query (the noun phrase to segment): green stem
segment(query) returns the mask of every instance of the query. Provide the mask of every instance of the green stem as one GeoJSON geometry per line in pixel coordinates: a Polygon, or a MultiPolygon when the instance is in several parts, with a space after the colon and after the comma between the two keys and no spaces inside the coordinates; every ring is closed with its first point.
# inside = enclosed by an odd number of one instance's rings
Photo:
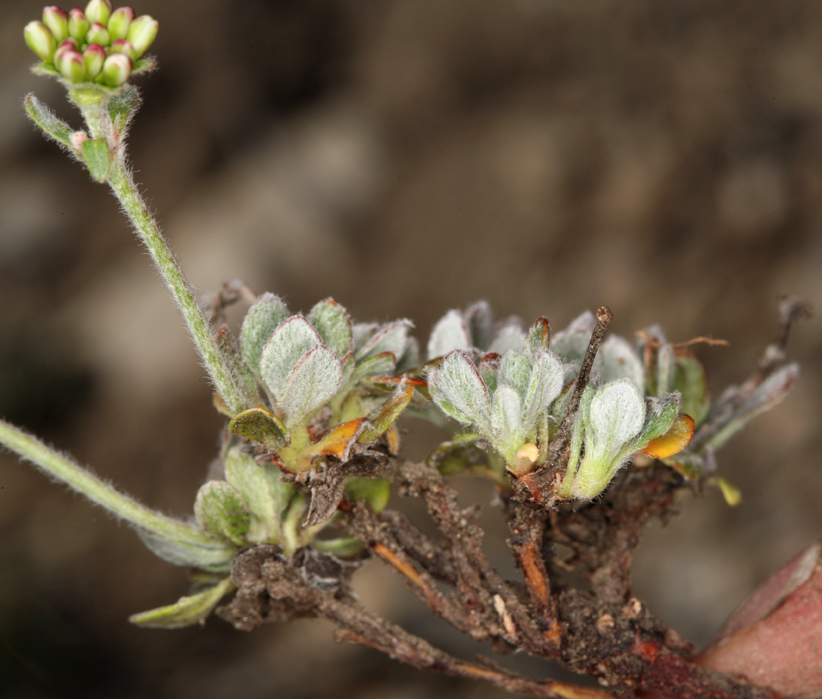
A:
{"type": "Polygon", "coordinates": [[[37,466],[47,474],[61,481],[124,520],[165,540],[173,540],[213,548],[216,541],[205,532],[151,510],[118,491],[78,465],[20,429],[0,419],[0,444],[37,466]]]}
{"type": "Polygon", "coordinates": [[[191,287],[173,253],[147,209],[121,157],[114,156],[108,178],[108,182],[125,210],[138,234],[148,249],[156,265],[178,305],[187,324],[199,353],[219,394],[231,411],[235,414],[254,406],[253,401],[249,401],[244,395],[228,360],[218,347],[210,328],[195,299],[191,287]]]}

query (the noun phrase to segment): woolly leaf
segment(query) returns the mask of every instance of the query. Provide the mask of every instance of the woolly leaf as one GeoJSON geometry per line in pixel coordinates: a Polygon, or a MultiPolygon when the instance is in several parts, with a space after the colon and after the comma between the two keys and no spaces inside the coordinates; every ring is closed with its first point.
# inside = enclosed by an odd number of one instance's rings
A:
{"type": "Polygon", "coordinates": [[[498,448],[509,465],[514,463],[517,450],[526,442],[522,422],[522,404],[518,392],[509,385],[500,385],[494,393],[492,411],[492,428],[493,442],[498,448]]]}
{"type": "Polygon", "coordinates": [[[358,363],[382,353],[389,352],[393,353],[395,357],[401,357],[405,352],[408,342],[408,331],[413,325],[408,319],[402,319],[384,326],[367,339],[355,353],[358,363]]]}
{"type": "Polygon", "coordinates": [[[237,547],[216,539],[212,543],[185,541],[168,537],[163,537],[138,528],[137,533],[144,544],[150,551],[160,558],[174,565],[192,567],[211,572],[226,572],[230,570],[232,561],[236,553],[237,547]]]}
{"type": "MultiPolygon", "coordinates": [[[[679,409],[679,401],[680,397],[678,393],[668,394],[663,400],[655,398],[648,398],[646,406],[646,414],[645,423],[641,432],[636,441],[635,448],[645,447],[648,442],[662,437],[671,427],[676,419],[679,409]]],[[[665,447],[660,444],[659,451],[665,451],[665,447]]],[[[689,441],[693,431],[692,429],[685,444],[689,441]]],[[[669,456],[681,450],[675,451],[665,455],[669,456]]],[[[655,458],[665,458],[661,456],[655,458]]],[[[673,447],[672,443],[669,448],[673,447]]]]}
{"type": "Polygon", "coordinates": [[[526,431],[530,433],[535,428],[538,416],[546,410],[555,401],[562,391],[564,380],[563,368],[559,359],[550,351],[543,349],[538,349],[535,354],[536,359],[531,369],[528,385],[524,395],[524,422],[526,431]]]}
{"type": "Polygon", "coordinates": [[[208,482],[199,489],[195,501],[194,509],[197,520],[206,531],[220,538],[240,546],[247,545],[247,535],[250,523],[250,515],[247,502],[240,492],[233,486],[226,482],[217,480],[208,482]]]}
{"type": "Polygon", "coordinates": [[[681,411],[691,416],[698,427],[707,416],[710,408],[710,397],[708,392],[707,379],[704,367],[700,361],[690,352],[686,350],[678,350],[675,355],[675,370],[673,384],[673,388],[681,393],[681,411]]]}
{"type": "Polygon", "coordinates": [[[282,323],[273,334],[263,348],[260,360],[260,374],[263,381],[279,401],[285,387],[286,381],[301,359],[309,350],[321,344],[321,339],[319,335],[304,317],[298,315],[290,318],[282,323]]]}
{"type": "Polygon", "coordinates": [[[498,383],[498,378],[501,361],[501,356],[496,353],[487,353],[481,358],[478,369],[480,376],[487,387],[488,391],[492,393],[496,390],[498,383]]]}
{"type": "Polygon", "coordinates": [[[504,355],[507,351],[512,350],[518,353],[523,352],[526,336],[525,332],[518,324],[513,322],[505,325],[498,330],[489,344],[487,350],[489,352],[495,352],[504,355]]]}
{"type": "Polygon", "coordinates": [[[394,373],[396,365],[396,360],[395,355],[391,352],[384,352],[369,359],[357,365],[353,373],[352,380],[356,382],[372,376],[381,376],[390,375],[394,373]]]}
{"type": "Polygon", "coordinates": [[[534,359],[539,355],[540,351],[549,347],[551,331],[548,319],[544,317],[540,317],[531,327],[527,334],[525,344],[525,353],[529,358],[534,359]]]}
{"type": "Polygon", "coordinates": [[[68,124],[57,117],[54,113],[32,94],[30,94],[25,97],[24,106],[28,117],[49,137],[68,150],[74,152],[70,139],[72,130],[68,124]]]}
{"type": "Polygon", "coordinates": [[[419,346],[417,339],[410,336],[407,340],[407,344],[402,356],[398,358],[395,369],[398,372],[404,372],[409,371],[418,367],[420,363],[419,346]]]}
{"type": "Polygon", "coordinates": [[[483,432],[490,433],[490,422],[491,402],[487,389],[474,365],[463,351],[454,351],[445,357],[439,366],[431,370],[428,376],[428,386],[433,400],[446,414],[463,423],[475,423],[483,432]]]}
{"type": "Polygon", "coordinates": [[[493,317],[489,304],[485,301],[480,301],[471,305],[464,313],[464,317],[468,327],[472,346],[477,348],[484,349],[490,344],[493,336],[493,317]]]}
{"type": "Polygon", "coordinates": [[[229,431],[233,433],[263,445],[268,451],[275,451],[289,444],[290,440],[287,429],[279,419],[272,413],[262,408],[252,408],[234,416],[229,423],[229,431]]]}
{"type": "Polygon", "coordinates": [[[110,168],[111,158],[107,142],[103,137],[99,139],[87,139],[82,142],[82,153],[83,159],[90,173],[95,180],[99,182],[105,182],[110,168]]]}
{"type": "Polygon", "coordinates": [[[335,353],[341,359],[353,349],[353,337],[351,320],[346,310],[330,297],[314,305],[308,316],[308,320],[320,335],[324,344],[335,353]]]}
{"type": "Polygon", "coordinates": [[[733,412],[729,421],[721,427],[718,431],[708,442],[711,447],[717,448],[723,444],[734,434],[747,424],[751,419],[772,408],[784,399],[798,378],[799,372],[798,364],[793,363],[782,367],[766,378],[751,394],[738,409],[733,412]]]}
{"type": "Polygon", "coordinates": [[[506,385],[514,388],[521,399],[525,397],[529,382],[532,368],[531,363],[526,357],[513,351],[509,350],[502,357],[500,364],[497,380],[499,386],[506,385]]]}
{"type": "Polygon", "coordinates": [[[249,541],[257,543],[277,539],[279,531],[279,522],[295,490],[294,485],[282,481],[280,469],[272,463],[259,463],[251,456],[238,447],[234,447],[229,451],[224,460],[225,474],[227,482],[236,488],[247,501],[252,518],[248,536],[249,541]]]}
{"type": "Polygon", "coordinates": [[[632,346],[623,338],[611,336],[601,344],[594,362],[592,369],[600,374],[604,382],[609,382],[618,379],[625,378],[630,379],[642,392],[644,388],[645,374],[642,361],[632,346]]]}
{"type": "Polygon", "coordinates": [[[471,349],[473,345],[471,335],[467,324],[461,312],[457,310],[450,310],[434,325],[427,347],[427,352],[429,360],[446,355],[453,350],[466,350],[471,349]]]}
{"type": "Polygon", "coordinates": [[[277,328],[289,315],[288,309],[280,298],[270,293],[264,293],[248,311],[242,324],[240,335],[240,347],[243,358],[247,365],[256,375],[260,376],[260,360],[264,347],[277,328]]]}
{"type": "Polygon", "coordinates": [[[598,461],[611,459],[627,444],[633,441],[643,427],[645,419],[645,403],[639,389],[629,380],[621,379],[609,383],[597,390],[591,401],[588,414],[584,416],[586,433],[586,461],[589,454],[592,459],[598,461]]]}
{"type": "Polygon", "coordinates": [[[551,340],[550,349],[566,363],[575,365],[578,368],[583,362],[590,340],[590,334],[579,332],[570,332],[568,333],[559,333],[551,340]]]}
{"type": "Polygon", "coordinates": [[[225,595],[236,589],[231,577],[226,577],[215,585],[196,594],[182,597],[174,604],[141,613],[135,614],[129,617],[129,621],[139,626],[147,628],[162,628],[166,629],[186,627],[204,620],[211,612],[225,595]]]}
{"type": "Polygon", "coordinates": [[[414,392],[414,385],[408,381],[402,380],[387,401],[378,406],[368,415],[368,425],[360,436],[360,441],[367,442],[376,439],[393,425],[412,399],[414,392]]]}
{"type": "MultiPolygon", "coordinates": [[[[288,374],[279,399],[279,404],[285,415],[285,424],[289,427],[298,424],[302,424],[335,395],[340,386],[342,378],[342,366],[332,351],[323,345],[317,345],[304,354],[292,371],[288,374]]],[[[264,366],[267,351],[271,343],[268,344],[263,356],[264,366]]],[[[285,327],[294,323],[286,323],[285,327]]],[[[301,340],[297,339],[294,346],[301,340]]]]}

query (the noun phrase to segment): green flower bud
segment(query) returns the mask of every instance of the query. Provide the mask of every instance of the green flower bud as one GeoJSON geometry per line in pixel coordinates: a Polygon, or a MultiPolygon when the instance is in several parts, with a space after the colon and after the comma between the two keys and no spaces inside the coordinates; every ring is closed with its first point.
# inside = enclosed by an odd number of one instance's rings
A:
{"type": "Polygon", "coordinates": [[[87,79],[92,80],[98,76],[101,71],[106,58],[106,53],[104,48],[98,44],[90,44],[83,53],[86,70],[87,79]]]}
{"type": "Polygon", "coordinates": [[[80,83],[84,81],[86,77],[86,70],[83,55],[78,51],[72,48],[67,48],[55,53],[55,65],[62,75],[66,79],[73,83],[80,83]]]}
{"type": "Polygon", "coordinates": [[[116,87],[123,84],[129,77],[133,68],[133,63],[130,57],[122,53],[114,53],[106,58],[102,70],[102,82],[111,87],[116,87]]]}
{"type": "Polygon", "coordinates": [[[130,42],[124,39],[118,39],[111,44],[111,53],[122,53],[130,57],[134,62],[137,58],[137,56],[133,46],[130,42]]]}
{"type": "Polygon", "coordinates": [[[63,10],[56,6],[46,6],[43,11],[43,22],[49,29],[58,43],[64,41],[68,36],[68,16],[63,10]]]}
{"type": "Polygon", "coordinates": [[[111,8],[111,3],[107,0],[90,0],[85,10],[85,15],[91,23],[99,23],[106,27],[112,13],[111,8]]]}
{"type": "Polygon", "coordinates": [[[57,43],[54,36],[47,26],[43,23],[38,21],[32,21],[27,24],[24,30],[24,39],[29,48],[42,60],[47,62],[52,60],[57,46],[57,43]]]}
{"type": "Polygon", "coordinates": [[[106,47],[110,45],[111,39],[108,31],[103,24],[94,22],[96,23],[91,24],[86,36],[86,43],[91,44],[97,44],[106,47]]]}
{"type": "Polygon", "coordinates": [[[149,15],[143,15],[132,21],[129,27],[127,38],[134,47],[138,57],[142,55],[149,47],[153,42],[156,37],[160,24],[149,15]]]}
{"type": "Polygon", "coordinates": [[[129,28],[131,23],[134,19],[134,11],[131,7],[125,6],[119,8],[113,12],[108,22],[107,27],[112,40],[114,41],[127,38],[129,28]]]}
{"type": "Polygon", "coordinates": [[[90,23],[83,12],[78,8],[74,8],[69,12],[68,19],[68,32],[69,36],[79,42],[85,42],[86,35],[90,26],[90,23]]]}

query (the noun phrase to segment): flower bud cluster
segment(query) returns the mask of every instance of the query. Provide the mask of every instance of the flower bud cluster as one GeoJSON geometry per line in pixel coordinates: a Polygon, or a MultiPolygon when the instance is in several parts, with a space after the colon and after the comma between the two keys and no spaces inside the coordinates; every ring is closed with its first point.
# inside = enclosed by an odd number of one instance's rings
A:
{"type": "Polygon", "coordinates": [[[27,46],[48,66],[52,66],[62,78],[73,84],[93,82],[114,88],[126,82],[134,70],[136,63],[153,42],[157,34],[159,23],[147,14],[136,18],[132,7],[121,7],[113,11],[109,0],[91,0],[84,10],[75,7],[68,13],[56,6],[44,7],[42,21],[32,21],[25,27],[24,35],[27,46]]]}

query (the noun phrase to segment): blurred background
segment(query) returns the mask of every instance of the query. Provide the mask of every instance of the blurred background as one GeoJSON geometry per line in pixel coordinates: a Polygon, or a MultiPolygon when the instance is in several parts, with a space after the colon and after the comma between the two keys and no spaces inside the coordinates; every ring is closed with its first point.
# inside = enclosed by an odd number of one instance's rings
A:
{"type": "MultiPolygon", "coordinates": [[[[499,315],[548,316],[558,330],[582,311],[607,303],[615,314],[612,330],[625,336],[658,321],[673,342],[702,335],[725,339],[729,348],[698,346],[715,394],[746,377],[776,330],[776,297],[790,291],[822,308],[822,5],[814,0],[750,1],[744,3],[520,0],[269,0],[176,2],[144,1],[135,9],[160,20],[158,73],[137,80],[146,100],[131,133],[130,150],[137,178],[194,284],[208,292],[232,276],[283,296],[295,312],[333,295],[360,321],[412,317],[423,344],[433,323],[448,310],[485,297],[499,315]]],[[[209,386],[164,288],[108,192],[27,123],[20,100],[31,90],[79,128],[58,84],[32,75],[21,28],[42,11],[39,3],[4,3],[0,48],[0,294],[6,315],[0,339],[0,414],[42,436],[144,502],[184,517],[216,451],[222,420],[211,407],[209,386]]],[[[333,643],[329,625],[308,621],[242,633],[213,618],[203,627],[171,632],[135,629],[127,615],[172,602],[187,591],[187,573],[154,558],[131,531],[3,453],[0,457],[0,686],[4,697],[334,698],[502,697],[500,691],[406,669],[372,651],[333,643]]],[[[681,500],[682,517],[649,530],[637,557],[634,592],[688,639],[703,644],[737,603],[775,568],[822,533],[822,366],[819,316],[797,326],[789,348],[804,370],[790,398],[719,452],[720,472],[743,490],[743,505],[731,510],[716,490],[681,500]]],[[[433,622],[395,576],[375,563],[360,572],[357,585],[365,604],[464,657],[483,651],[433,622]]],[[[508,575],[503,530],[485,485],[466,482],[465,499],[485,502],[488,549],[508,575]]],[[[419,459],[438,435],[408,420],[407,453],[419,459]]],[[[541,677],[554,669],[514,659],[514,666],[541,677]]]]}

